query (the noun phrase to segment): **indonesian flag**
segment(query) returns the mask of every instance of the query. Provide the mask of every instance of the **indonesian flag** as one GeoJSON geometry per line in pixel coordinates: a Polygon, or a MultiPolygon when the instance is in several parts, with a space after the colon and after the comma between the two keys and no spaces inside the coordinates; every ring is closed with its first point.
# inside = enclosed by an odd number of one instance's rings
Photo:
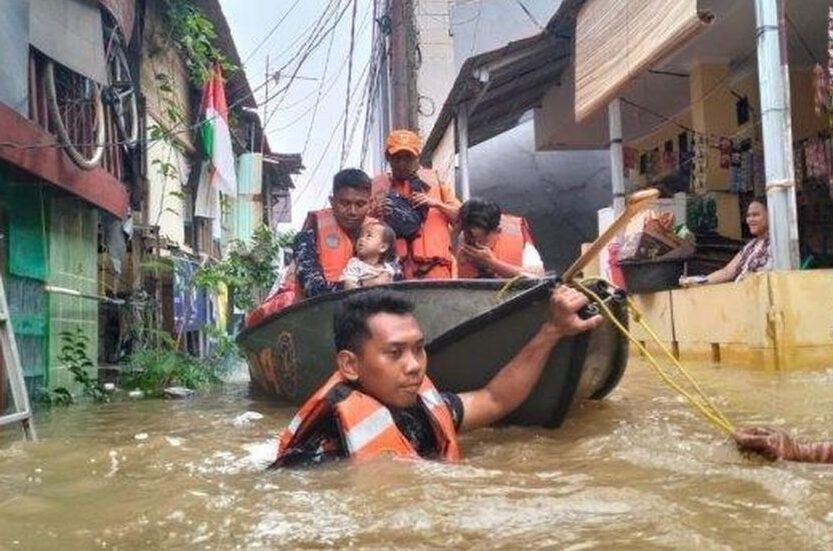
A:
{"type": "Polygon", "coordinates": [[[202,148],[209,161],[209,173],[211,185],[226,195],[237,196],[237,185],[235,167],[235,161],[228,121],[228,111],[221,70],[218,64],[213,70],[212,74],[203,91],[201,109],[204,113],[205,119],[200,128],[202,148]]]}

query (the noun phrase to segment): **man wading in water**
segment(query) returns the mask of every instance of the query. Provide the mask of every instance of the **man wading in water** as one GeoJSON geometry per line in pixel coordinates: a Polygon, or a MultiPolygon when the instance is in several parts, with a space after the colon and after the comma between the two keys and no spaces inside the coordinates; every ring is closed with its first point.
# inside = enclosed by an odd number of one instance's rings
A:
{"type": "Polygon", "coordinates": [[[317,463],[332,459],[348,457],[359,460],[381,455],[392,455],[401,457],[455,460],[460,457],[456,433],[489,425],[508,415],[526,399],[539,379],[550,354],[559,339],[587,331],[603,322],[601,315],[583,321],[577,313],[588,303],[587,297],[563,285],[550,296],[548,318],[528,343],[481,389],[460,394],[438,392],[426,376],[427,358],[423,333],[413,313],[413,304],[391,291],[375,290],[353,296],[343,302],[334,319],[337,370],[329,380],[307,401],[280,437],[278,456],[272,467],[317,463]]]}

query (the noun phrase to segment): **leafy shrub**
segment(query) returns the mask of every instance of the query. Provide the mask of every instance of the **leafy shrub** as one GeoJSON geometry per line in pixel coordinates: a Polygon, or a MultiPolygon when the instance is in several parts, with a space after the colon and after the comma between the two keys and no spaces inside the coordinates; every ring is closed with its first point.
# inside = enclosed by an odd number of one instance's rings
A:
{"type": "MultiPolygon", "coordinates": [[[[87,352],[89,341],[88,337],[82,332],[81,328],[76,328],[76,332],[61,332],[60,336],[62,344],[58,359],[60,363],[70,371],[74,380],[82,386],[83,394],[89,396],[96,402],[109,402],[109,397],[101,384],[89,375],[89,371],[97,367],[90,358],[87,352]]],[[[67,389],[56,389],[52,392],[57,394],[58,401],[66,400],[67,389]]],[[[69,398],[71,404],[71,394],[69,398]]]]}

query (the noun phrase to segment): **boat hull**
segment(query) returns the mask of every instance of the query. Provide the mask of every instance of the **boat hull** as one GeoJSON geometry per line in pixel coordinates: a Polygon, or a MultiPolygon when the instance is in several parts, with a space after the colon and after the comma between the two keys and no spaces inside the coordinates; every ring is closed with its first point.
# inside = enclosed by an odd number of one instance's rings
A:
{"type": "MultiPolygon", "coordinates": [[[[415,314],[426,336],[429,359],[429,375],[440,390],[462,392],[482,387],[532,336],[545,318],[551,283],[521,282],[500,293],[506,281],[450,280],[396,283],[388,287],[400,292],[415,304],[415,314]]],[[[313,298],[280,311],[240,334],[237,340],[246,356],[252,381],[258,389],[286,403],[299,405],[332,374],[335,353],[332,335],[332,316],[338,304],[348,295],[367,291],[355,290],[313,298]]],[[[602,398],[615,387],[625,368],[627,360],[627,345],[610,322],[586,334],[562,340],[551,355],[542,377],[530,396],[506,421],[510,424],[559,426],[573,403],[580,400],[602,398]]],[[[627,323],[625,311],[621,305],[610,303],[618,318],[627,323]]]]}
{"type": "MultiPolygon", "coordinates": [[[[320,386],[332,372],[335,354],[332,326],[333,315],[338,304],[347,296],[368,291],[360,289],[335,293],[312,298],[279,311],[256,325],[242,331],[237,340],[246,357],[252,381],[259,390],[291,404],[300,404],[320,386]]],[[[506,290],[503,297],[498,296],[506,281],[450,280],[446,281],[411,281],[392,284],[386,288],[398,291],[414,303],[416,316],[428,342],[464,321],[498,306],[503,298],[512,296],[532,287],[534,283],[522,281],[506,290]]]]}

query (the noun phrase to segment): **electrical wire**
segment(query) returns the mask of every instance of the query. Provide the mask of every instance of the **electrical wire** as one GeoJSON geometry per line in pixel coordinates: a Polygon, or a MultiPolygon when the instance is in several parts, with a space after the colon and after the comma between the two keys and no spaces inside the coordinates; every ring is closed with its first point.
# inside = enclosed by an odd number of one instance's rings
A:
{"type": "MultiPolygon", "coordinates": [[[[334,32],[350,4],[346,3],[344,8],[336,16],[336,20],[326,31],[320,32],[314,39],[309,42],[309,46],[298,61],[287,85],[281,92],[286,92],[292,84],[295,76],[309,57],[326,38],[332,32],[334,32]]],[[[285,97],[285,94],[278,102],[276,106],[268,116],[263,126],[266,127],[285,97]]]]}
{"type": "Polygon", "coordinates": [[[528,8],[523,2],[522,0],[515,0],[516,3],[525,14],[528,18],[539,30],[543,31],[545,29],[538,20],[534,16],[528,8]]]}
{"type": "Polygon", "coordinates": [[[290,7],[280,18],[277,22],[269,31],[266,35],[254,48],[243,61],[241,65],[245,65],[272,36],[300,2],[300,0],[296,0],[290,7]]]}
{"type": "Polygon", "coordinates": [[[340,168],[343,168],[345,162],[348,122],[349,117],[348,112],[351,98],[350,94],[352,82],[353,65],[355,49],[355,39],[357,8],[357,0],[352,0],[352,7],[353,5],[351,20],[350,38],[347,81],[344,114],[344,121],[342,137],[342,146],[341,153],[340,168]]]}
{"type": "Polygon", "coordinates": [[[330,40],[326,54],[324,67],[322,73],[321,80],[321,84],[318,88],[310,122],[307,129],[302,150],[302,156],[306,152],[318,112],[318,108],[322,97],[322,93],[326,79],[328,69],[332,51],[333,44],[335,40],[336,33],[334,32],[330,35],[330,40]]]}

